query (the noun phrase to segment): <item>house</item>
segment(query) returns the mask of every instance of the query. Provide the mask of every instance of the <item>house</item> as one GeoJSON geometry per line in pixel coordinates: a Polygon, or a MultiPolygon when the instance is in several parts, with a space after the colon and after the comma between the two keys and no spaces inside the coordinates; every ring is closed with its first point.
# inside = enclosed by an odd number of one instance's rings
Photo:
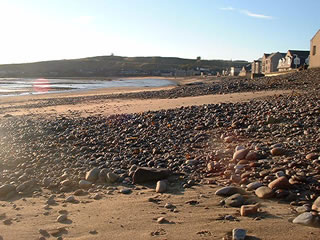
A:
{"type": "Polygon", "coordinates": [[[272,54],[264,53],[262,58],[261,61],[261,72],[264,73],[265,73],[265,67],[267,58],[272,54]]]}
{"type": "Polygon", "coordinates": [[[288,50],[288,51],[285,56],[285,57],[280,59],[277,67],[279,71],[287,71],[299,68],[301,66],[308,64],[310,51],[298,50],[288,50]]]}
{"type": "MultiPolygon", "coordinates": [[[[262,73],[266,73],[277,72],[278,70],[278,66],[279,60],[285,57],[286,53],[285,53],[276,52],[271,54],[265,59],[264,68],[264,72],[262,73]]],[[[262,67],[263,69],[263,66],[262,67]]]]}
{"type": "Polygon", "coordinates": [[[251,64],[249,64],[247,65],[242,67],[241,72],[240,70],[239,76],[246,77],[250,77],[251,71],[251,66],[252,68],[251,64]]]}
{"type": "Polygon", "coordinates": [[[311,40],[310,43],[310,54],[309,67],[312,68],[320,67],[320,30],[318,30],[318,31],[311,40]]]}
{"type": "Polygon", "coordinates": [[[260,57],[258,60],[254,60],[252,63],[251,70],[252,74],[261,74],[262,72],[262,60],[260,57]]]}
{"type": "Polygon", "coordinates": [[[230,76],[238,76],[241,70],[241,68],[237,67],[231,67],[230,70],[230,76]]]}

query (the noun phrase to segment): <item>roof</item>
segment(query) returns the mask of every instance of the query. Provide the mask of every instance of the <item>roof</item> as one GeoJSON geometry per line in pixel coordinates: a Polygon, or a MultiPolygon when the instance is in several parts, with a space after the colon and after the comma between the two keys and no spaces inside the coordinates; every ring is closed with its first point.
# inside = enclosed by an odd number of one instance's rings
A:
{"type": "Polygon", "coordinates": [[[277,54],[281,54],[282,57],[285,57],[286,55],[286,53],[274,52],[276,53],[273,53],[267,58],[270,59],[277,54]]]}
{"type": "Polygon", "coordinates": [[[252,65],[250,64],[248,64],[242,67],[247,71],[251,71],[252,65]]]}
{"type": "Polygon", "coordinates": [[[297,56],[301,57],[306,58],[310,55],[310,51],[300,50],[288,50],[288,54],[289,53],[289,51],[292,56],[296,54],[297,56]]]}
{"type": "Polygon", "coordinates": [[[311,41],[320,33],[320,28],[312,38],[311,41]]]}
{"type": "Polygon", "coordinates": [[[266,53],[265,53],[262,55],[266,58],[270,56],[272,54],[266,53]]]}

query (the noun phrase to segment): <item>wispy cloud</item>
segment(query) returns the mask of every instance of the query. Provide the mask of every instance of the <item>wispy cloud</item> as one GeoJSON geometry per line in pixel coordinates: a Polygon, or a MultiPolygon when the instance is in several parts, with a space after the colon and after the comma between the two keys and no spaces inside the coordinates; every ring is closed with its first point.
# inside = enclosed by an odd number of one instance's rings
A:
{"type": "Polygon", "coordinates": [[[233,11],[236,9],[232,7],[221,7],[220,10],[229,11],[233,11]]]}
{"type": "Polygon", "coordinates": [[[258,18],[267,19],[271,19],[274,17],[266,15],[262,14],[253,13],[247,10],[241,10],[240,12],[250,17],[258,18]]]}
{"type": "Polygon", "coordinates": [[[230,7],[223,7],[219,8],[220,10],[227,11],[236,11],[247,16],[255,18],[266,19],[273,19],[273,17],[271,16],[266,15],[262,14],[255,13],[248,11],[250,10],[242,9],[237,9],[233,7],[229,6],[230,7]]]}

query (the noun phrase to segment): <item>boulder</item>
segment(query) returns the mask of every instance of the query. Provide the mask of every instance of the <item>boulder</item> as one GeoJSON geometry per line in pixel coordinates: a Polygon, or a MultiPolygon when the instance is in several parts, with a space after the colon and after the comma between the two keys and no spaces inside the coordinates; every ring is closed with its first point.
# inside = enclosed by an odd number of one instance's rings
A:
{"type": "Polygon", "coordinates": [[[133,175],[133,182],[136,183],[141,183],[160,180],[165,179],[171,175],[171,171],[167,169],[161,168],[154,168],[144,167],[141,167],[137,168],[133,175]]]}

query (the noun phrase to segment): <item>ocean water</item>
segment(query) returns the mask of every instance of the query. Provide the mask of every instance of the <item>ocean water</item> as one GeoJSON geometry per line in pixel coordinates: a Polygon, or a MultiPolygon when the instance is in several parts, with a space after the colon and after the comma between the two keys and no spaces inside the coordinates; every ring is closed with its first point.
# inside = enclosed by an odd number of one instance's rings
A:
{"type": "Polygon", "coordinates": [[[156,79],[152,78],[148,79],[146,78],[136,79],[121,79],[105,81],[101,80],[95,80],[57,79],[50,79],[18,78],[0,78],[0,96],[13,96],[22,95],[43,94],[64,92],[88,90],[104,88],[127,87],[158,87],[173,86],[177,84],[173,81],[165,79],[156,79]]]}

